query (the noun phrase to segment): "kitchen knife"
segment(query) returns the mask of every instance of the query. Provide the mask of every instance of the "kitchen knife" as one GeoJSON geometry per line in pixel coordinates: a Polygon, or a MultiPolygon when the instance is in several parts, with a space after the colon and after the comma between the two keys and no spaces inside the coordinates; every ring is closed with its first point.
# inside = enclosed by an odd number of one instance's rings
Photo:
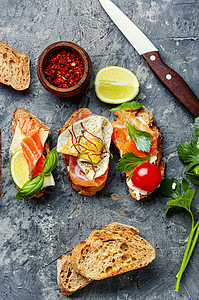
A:
{"type": "Polygon", "coordinates": [[[102,6],[112,20],[117,26],[133,46],[138,53],[142,56],[149,66],[154,73],[161,82],[168,90],[184,107],[193,117],[199,117],[199,101],[193,92],[179,74],[165,64],[160,58],[158,50],[139,28],[135,24],[114,4],[109,0],[99,0],[102,6]]]}

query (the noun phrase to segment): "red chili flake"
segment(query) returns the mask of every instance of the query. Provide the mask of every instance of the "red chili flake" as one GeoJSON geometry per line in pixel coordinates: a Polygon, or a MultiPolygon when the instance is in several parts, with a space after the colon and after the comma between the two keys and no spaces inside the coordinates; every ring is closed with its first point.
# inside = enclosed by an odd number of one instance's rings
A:
{"type": "Polygon", "coordinates": [[[53,85],[57,87],[64,88],[68,88],[75,85],[82,78],[84,70],[84,64],[82,59],[80,55],[75,51],[71,49],[60,49],[53,51],[45,60],[43,66],[43,70],[48,81],[53,85]]]}

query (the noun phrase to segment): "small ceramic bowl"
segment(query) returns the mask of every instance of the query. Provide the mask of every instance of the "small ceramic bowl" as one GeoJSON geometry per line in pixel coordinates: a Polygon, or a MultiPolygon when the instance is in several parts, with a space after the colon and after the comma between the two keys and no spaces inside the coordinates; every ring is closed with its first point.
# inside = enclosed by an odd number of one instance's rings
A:
{"type": "Polygon", "coordinates": [[[92,63],[89,56],[85,50],[80,46],[72,42],[66,41],[60,41],[50,45],[43,51],[39,57],[37,65],[37,74],[40,81],[43,87],[48,91],[53,94],[57,96],[64,97],[72,97],[77,95],[84,91],[84,90],[88,85],[90,81],[92,74],[92,63]],[[61,51],[65,53],[65,58],[68,53],[76,57],[77,63],[69,59],[66,63],[69,64],[69,69],[67,64],[66,68],[68,73],[60,73],[64,70],[65,66],[61,65],[58,57],[58,63],[56,63],[55,70],[58,66],[58,72],[53,70],[53,71],[58,77],[53,80],[52,77],[51,69],[46,69],[47,63],[51,60],[53,55],[56,55],[56,53],[61,53],[61,51]],[[59,81],[60,76],[62,79],[66,77],[66,84],[61,84],[59,81]],[[75,72],[73,67],[76,63],[77,68],[79,63],[81,63],[80,74],[79,76],[79,71],[75,66],[75,72]],[[59,71],[59,64],[62,68],[59,71]],[[49,72],[50,76],[46,73],[49,72]],[[65,86],[69,83],[68,87],[65,86]],[[65,87],[59,87],[63,85],[65,87]],[[71,80],[69,79],[71,75],[71,80]],[[72,63],[70,64],[70,60],[72,63]],[[78,75],[75,77],[73,76],[78,75]]]}

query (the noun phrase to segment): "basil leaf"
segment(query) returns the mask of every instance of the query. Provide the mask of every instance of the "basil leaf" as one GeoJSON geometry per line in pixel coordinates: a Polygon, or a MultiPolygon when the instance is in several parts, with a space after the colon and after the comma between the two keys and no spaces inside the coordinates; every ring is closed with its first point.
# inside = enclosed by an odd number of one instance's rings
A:
{"type": "Polygon", "coordinates": [[[192,139],[191,142],[186,142],[179,144],[177,148],[178,152],[179,159],[184,163],[190,163],[198,159],[199,161],[199,149],[197,147],[197,141],[192,139]]]}
{"type": "Polygon", "coordinates": [[[22,199],[31,197],[37,194],[41,189],[43,185],[44,179],[44,175],[42,174],[38,174],[37,176],[33,177],[27,181],[17,193],[15,197],[17,199],[22,199]]]}
{"type": "MultiPolygon", "coordinates": [[[[116,167],[116,170],[120,171],[127,172],[131,171],[132,169],[146,161],[151,157],[152,153],[152,151],[149,156],[144,157],[140,157],[136,156],[133,152],[126,152],[119,160],[119,162],[116,167]]],[[[132,178],[132,175],[131,176],[132,178]]]]}
{"type": "Polygon", "coordinates": [[[135,110],[139,109],[144,105],[135,101],[131,101],[133,102],[129,102],[123,103],[120,105],[116,107],[109,110],[110,111],[115,111],[124,110],[122,111],[131,110],[135,110]]]}
{"type": "Polygon", "coordinates": [[[45,164],[44,162],[43,172],[44,176],[49,176],[49,175],[55,168],[58,162],[58,155],[56,149],[57,148],[53,148],[50,153],[46,159],[45,164]]]}
{"type": "Polygon", "coordinates": [[[137,149],[141,151],[148,152],[150,151],[151,143],[151,142],[153,139],[150,133],[148,132],[143,131],[135,128],[134,126],[129,123],[124,119],[124,121],[127,127],[128,131],[128,133],[131,139],[135,142],[137,149]]]}
{"type": "Polygon", "coordinates": [[[199,139],[199,117],[195,119],[194,127],[195,131],[194,132],[195,136],[199,139]]]}
{"type": "Polygon", "coordinates": [[[180,183],[177,179],[173,178],[166,178],[164,179],[163,179],[160,185],[160,189],[162,194],[167,197],[170,197],[175,198],[181,195],[180,192],[180,183]]]}

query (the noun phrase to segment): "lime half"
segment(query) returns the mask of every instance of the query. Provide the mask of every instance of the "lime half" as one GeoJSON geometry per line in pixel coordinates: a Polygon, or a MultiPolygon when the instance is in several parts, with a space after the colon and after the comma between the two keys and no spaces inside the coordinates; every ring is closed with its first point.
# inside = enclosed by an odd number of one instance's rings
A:
{"type": "Polygon", "coordinates": [[[98,98],[103,102],[114,104],[118,104],[132,100],[139,92],[139,82],[137,78],[134,73],[127,69],[122,67],[114,66],[110,66],[101,69],[96,75],[94,83],[95,87],[95,91],[98,98]]]}
{"type": "Polygon", "coordinates": [[[11,174],[14,182],[17,186],[19,188],[21,188],[29,179],[29,170],[28,165],[24,156],[22,150],[17,150],[12,157],[10,165],[11,174]]]}

